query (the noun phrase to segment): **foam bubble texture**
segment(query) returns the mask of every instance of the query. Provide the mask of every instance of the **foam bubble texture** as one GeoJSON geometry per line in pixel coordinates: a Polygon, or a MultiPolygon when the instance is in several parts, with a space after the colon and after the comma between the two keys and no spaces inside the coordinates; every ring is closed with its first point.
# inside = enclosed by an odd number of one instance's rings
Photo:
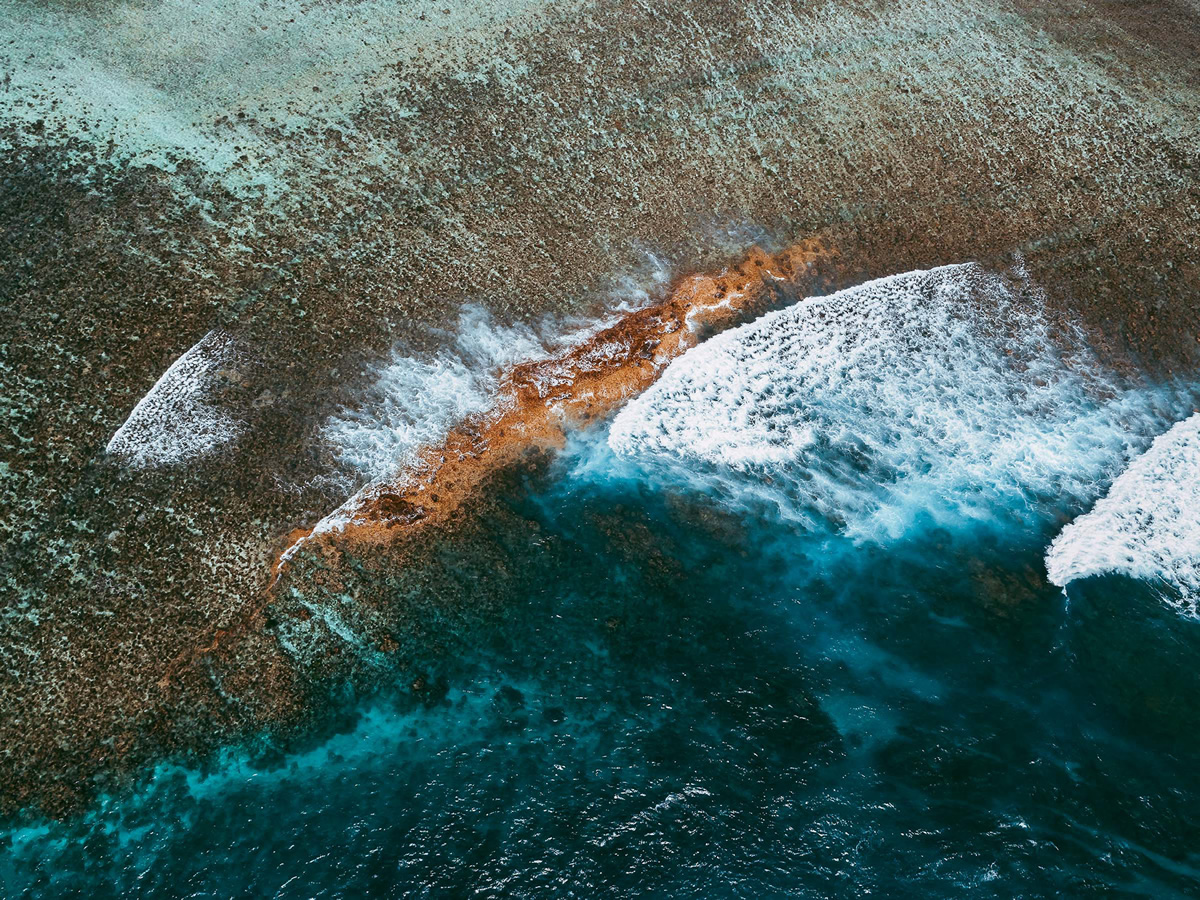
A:
{"type": "Polygon", "coordinates": [[[1127,460],[1177,415],[1183,400],[1169,390],[1130,390],[1100,369],[1077,331],[1050,325],[1041,294],[1021,270],[995,275],[972,263],[888,277],[823,298],[807,300],[716,337],[674,361],[655,386],[620,412],[612,426],[608,443],[619,455],[666,460],[734,485],[743,499],[765,502],[806,527],[834,529],[855,538],[886,540],[904,535],[919,520],[947,526],[977,520],[1026,523],[1095,496],[1127,460]]]}
{"type": "Polygon", "coordinates": [[[500,327],[481,307],[467,307],[461,315],[451,344],[431,355],[397,353],[379,372],[373,385],[355,408],[345,410],[330,420],[323,432],[341,462],[368,478],[387,478],[414,461],[418,449],[439,442],[454,425],[473,414],[483,412],[493,404],[502,370],[516,363],[545,356],[544,342],[530,327],[500,327]]]}
{"type": "MultiPolygon", "coordinates": [[[[468,305],[461,312],[455,329],[437,352],[420,354],[398,350],[378,371],[375,380],[356,405],[333,416],[322,431],[340,462],[367,479],[390,479],[415,462],[419,450],[442,441],[450,430],[468,417],[489,411],[502,398],[500,389],[505,373],[517,364],[544,359],[585,341],[627,314],[650,303],[669,284],[670,270],[664,261],[647,253],[642,269],[619,276],[607,300],[608,316],[594,319],[546,319],[534,326],[498,324],[482,306],[468,305]]],[[[602,346],[595,351],[598,357],[621,348],[602,346]]],[[[564,369],[561,376],[568,379],[572,374],[564,369]]]]}
{"type": "Polygon", "coordinates": [[[1054,541],[1046,556],[1047,573],[1054,584],[1065,587],[1074,580],[1090,576],[1117,573],[1148,581],[1160,580],[1174,588],[1180,610],[1192,616],[1200,615],[1200,413],[1178,423],[1160,437],[1117,478],[1106,496],[1089,512],[1066,527],[1054,541]]]}
{"type": "Polygon", "coordinates": [[[226,332],[214,329],[174,362],[135,407],[127,419],[111,438],[105,449],[131,467],[140,468],[179,464],[204,455],[235,440],[243,430],[243,424],[222,408],[214,393],[225,369],[233,370],[238,354],[237,342],[226,332]]]}

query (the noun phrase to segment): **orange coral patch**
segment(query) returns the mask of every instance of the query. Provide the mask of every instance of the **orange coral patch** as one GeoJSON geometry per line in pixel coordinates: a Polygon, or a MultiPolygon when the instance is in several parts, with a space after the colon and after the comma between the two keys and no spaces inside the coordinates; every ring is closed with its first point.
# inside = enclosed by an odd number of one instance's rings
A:
{"type": "Polygon", "coordinates": [[[339,544],[387,541],[446,519],[469,498],[488,475],[516,462],[530,451],[559,449],[565,443],[567,430],[599,420],[650,386],[671,361],[698,343],[700,331],[718,331],[742,321],[762,304],[773,287],[799,284],[819,261],[835,255],[818,240],[799,243],[773,255],[754,247],[741,262],[714,275],[697,274],[680,280],[663,302],[637,311],[554,358],[515,365],[505,375],[495,404],[489,411],[467,419],[440,444],[424,449],[416,464],[391,481],[370,485],[310,531],[294,540],[275,565],[276,579],[300,545],[315,550],[332,541],[339,544]]]}

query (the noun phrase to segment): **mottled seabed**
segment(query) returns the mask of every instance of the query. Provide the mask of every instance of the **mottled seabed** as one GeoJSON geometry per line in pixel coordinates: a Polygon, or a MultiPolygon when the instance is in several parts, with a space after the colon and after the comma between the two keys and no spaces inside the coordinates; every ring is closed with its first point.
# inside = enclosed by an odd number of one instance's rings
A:
{"type": "Polygon", "coordinates": [[[1200,344],[1200,12],[1194,2],[601,2],[40,3],[0,0],[0,810],[6,817],[0,883],[13,895],[735,895],[1184,895],[1196,892],[1196,466],[1197,349],[1200,344]],[[805,266],[777,267],[801,247],[805,266]]]}

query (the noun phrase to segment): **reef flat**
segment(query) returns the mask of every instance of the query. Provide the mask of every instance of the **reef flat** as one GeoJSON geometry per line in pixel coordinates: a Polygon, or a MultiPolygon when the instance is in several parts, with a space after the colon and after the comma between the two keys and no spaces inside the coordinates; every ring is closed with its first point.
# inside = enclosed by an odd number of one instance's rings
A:
{"type": "Polygon", "coordinates": [[[480,531],[481,515],[507,516],[490,494],[522,475],[495,470],[397,563],[386,548],[344,557],[299,554],[271,604],[262,604],[281,552],[383,472],[347,471],[324,435],[326,423],[367,391],[397,345],[430,355],[448,344],[463,304],[479,304],[504,325],[608,317],[627,293],[661,304],[692,275],[731,267],[756,243],[772,254],[813,236],[837,256],[807,293],[823,293],[887,275],[972,260],[999,271],[1020,254],[1050,318],[1077,321],[1102,366],[1163,376],[1194,371],[1200,334],[1200,8],[1193,2],[669,3],[249,4],[2,2],[0,22],[0,379],[0,527],[3,629],[0,633],[0,807],[67,814],[158,758],[197,755],[268,729],[300,734],[344,695],[386,681],[428,687],[423,661],[438,654],[435,623],[510,596],[497,582],[514,560],[480,531]],[[203,365],[204,390],[160,392],[203,412],[210,435],[179,456],[133,442],[174,366],[201,358],[213,334],[225,348],[203,365]],[[437,563],[450,546],[490,576],[470,588],[437,563]]]}

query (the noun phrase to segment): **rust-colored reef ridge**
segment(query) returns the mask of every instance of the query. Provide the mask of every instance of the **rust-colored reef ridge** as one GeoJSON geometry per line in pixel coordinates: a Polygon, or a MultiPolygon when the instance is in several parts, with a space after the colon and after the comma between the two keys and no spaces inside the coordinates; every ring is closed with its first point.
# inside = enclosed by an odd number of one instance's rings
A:
{"type": "Polygon", "coordinates": [[[747,319],[781,290],[791,291],[815,283],[823,264],[837,256],[821,239],[809,239],[772,254],[755,246],[741,261],[714,274],[696,274],[680,279],[663,302],[636,311],[552,358],[518,364],[505,373],[494,405],[487,412],[471,417],[450,432],[444,441],[420,452],[415,463],[390,479],[371,483],[310,530],[293,533],[290,545],[276,561],[273,583],[300,550],[323,550],[339,545],[392,541],[428,525],[444,522],[477,490],[488,475],[516,462],[530,452],[556,450],[565,444],[567,430],[592,424],[650,386],[671,361],[698,343],[704,334],[722,330],[747,319]]]}

